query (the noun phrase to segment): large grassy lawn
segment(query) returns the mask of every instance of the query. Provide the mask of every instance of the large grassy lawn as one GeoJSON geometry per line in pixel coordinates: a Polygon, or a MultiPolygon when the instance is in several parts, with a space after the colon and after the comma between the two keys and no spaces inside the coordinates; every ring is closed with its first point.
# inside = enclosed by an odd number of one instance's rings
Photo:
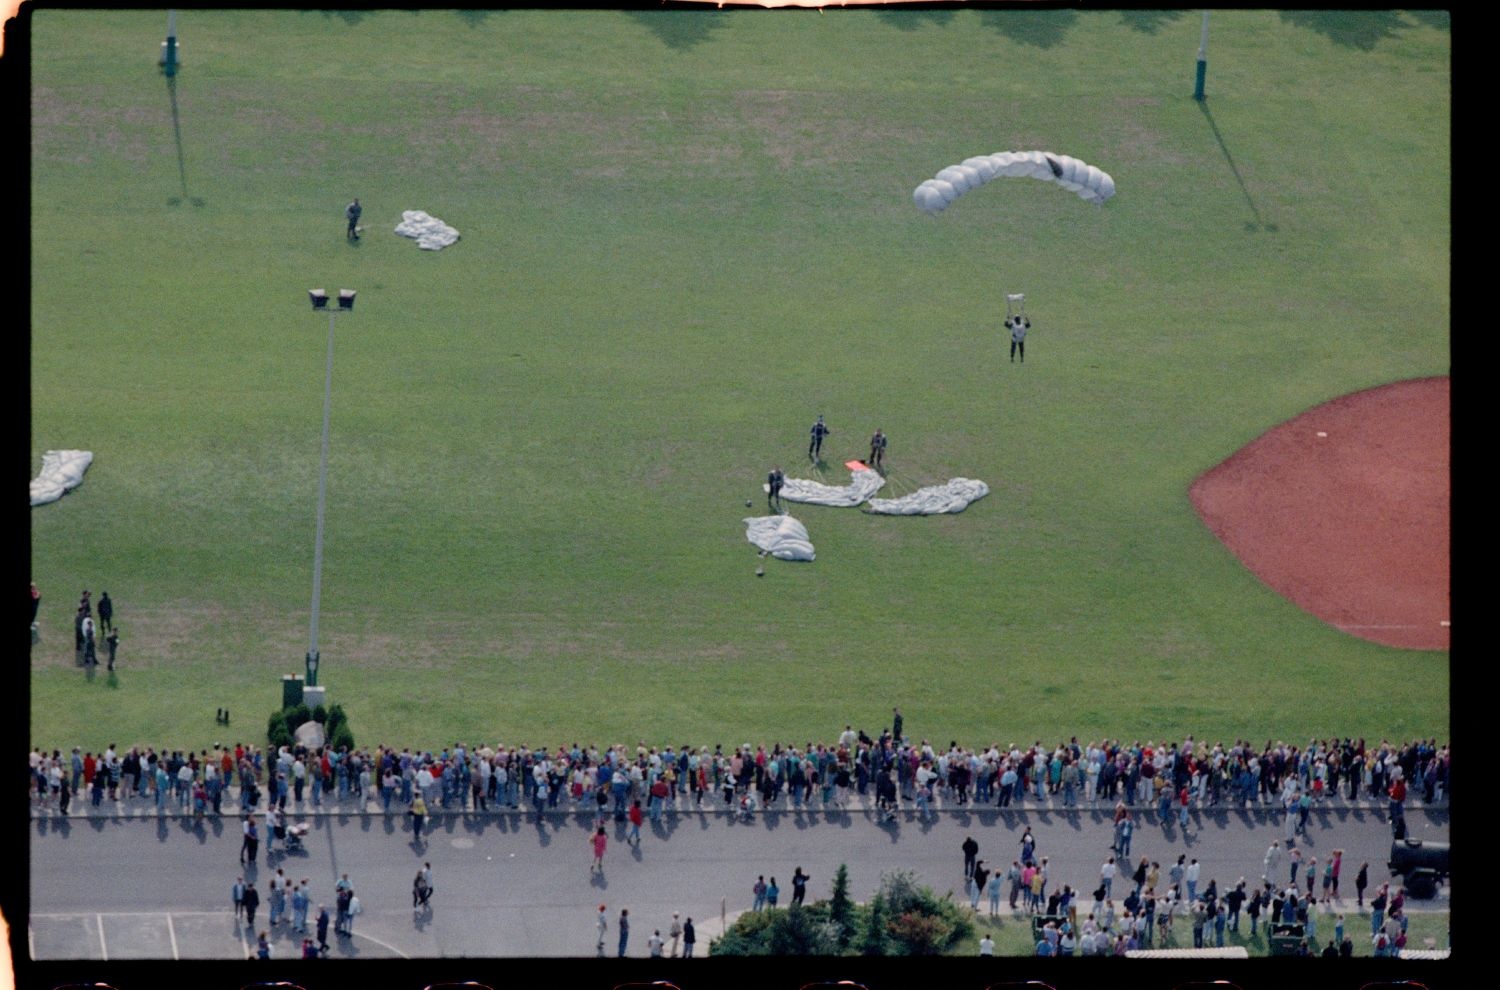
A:
{"type": "Polygon", "coordinates": [[[49,448],[95,451],[86,484],[59,504],[31,510],[32,575],[42,589],[41,642],[30,650],[32,738],[48,747],[222,742],[213,709],[231,707],[237,738],[255,739],[307,649],[327,319],[307,309],[307,287],[358,289],[357,311],[337,324],[320,641],[324,682],[362,743],[825,740],[850,721],[874,733],[898,704],[911,734],[974,744],[1063,737],[1445,737],[1449,734],[1449,656],[1389,649],[1339,633],[1262,586],[1199,522],[1185,493],[1191,480],[1273,425],[1347,391],[1449,371],[1451,31],[1434,13],[1214,11],[1206,103],[1191,98],[1200,19],[1195,12],[959,11],[179,13],[183,68],[172,91],[154,63],[166,24],[158,11],[42,10],[32,18],[31,471],[49,448]],[[962,475],[987,481],[993,493],[956,517],[896,518],[796,507],[818,551],[814,564],[770,563],[761,580],[741,522],[773,463],[805,477],[807,428],[821,412],[835,433],[824,447],[832,482],[881,426],[897,491],[962,475]],[[910,200],[918,182],[971,155],[1035,147],[1073,155],[1112,173],[1120,193],[1101,209],[1031,179],[999,180],[928,218],[910,200]],[[111,593],[122,633],[119,672],[88,678],[73,665],[71,616],[81,588],[111,593]],[[1009,363],[999,326],[1006,292],[1020,292],[1034,321],[1025,366],[1009,363]],[[464,239],[434,254],[391,231],[414,208],[452,223],[464,239]],[[364,206],[364,239],[346,243],[341,210],[356,195],[364,206]]]}

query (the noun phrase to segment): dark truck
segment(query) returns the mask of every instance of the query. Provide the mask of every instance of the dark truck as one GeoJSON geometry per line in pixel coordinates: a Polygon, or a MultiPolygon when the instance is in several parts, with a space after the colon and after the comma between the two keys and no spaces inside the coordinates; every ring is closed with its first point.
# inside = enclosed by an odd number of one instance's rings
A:
{"type": "Polygon", "coordinates": [[[1391,856],[1387,864],[1392,874],[1401,874],[1404,878],[1404,886],[1412,897],[1425,899],[1435,896],[1438,885],[1446,881],[1450,873],[1450,844],[1406,838],[1392,843],[1391,856]]]}

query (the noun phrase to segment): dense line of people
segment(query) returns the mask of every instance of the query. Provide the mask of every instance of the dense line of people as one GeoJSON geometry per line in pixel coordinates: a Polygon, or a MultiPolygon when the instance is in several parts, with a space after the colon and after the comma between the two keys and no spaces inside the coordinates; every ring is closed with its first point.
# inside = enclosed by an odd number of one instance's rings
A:
{"type": "Polygon", "coordinates": [[[849,727],[832,743],[718,746],[559,747],[553,750],[457,743],[440,751],[283,747],[274,753],[238,744],[194,753],[136,746],[121,754],[112,743],[101,753],[34,749],[29,756],[34,802],[67,808],[69,799],[87,794],[93,803],[146,800],[159,812],[219,814],[226,798],[245,811],[262,805],[316,807],[324,802],[377,801],[383,811],[408,810],[420,798],[424,811],[532,807],[538,812],[590,805],[623,821],[634,801],[642,801],[653,823],[669,808],[700,809],[718,804],[748,814],[776,806],[844,808],[854,799],[888,814],[905,805],[927,818],[939,807],[983,805],[1018,807],[1034,802],[1055,807],[1157,804],[1161,816],[1222,804],[1282,804],[1303,823],[1312,806],[1334,798],[1388,800],[1395,816],[1412,796],[1428,804],[1444,801],[1450,786],[1450,748],[1433,740],[1370,744],[1361,739],[1313,741],[1304,747],[1269,741],[1262,747],[1195,743],[1077,743],[968,749],[953,742],[945,749],[897,737],[888,729],[876,740],[849,727]]]}

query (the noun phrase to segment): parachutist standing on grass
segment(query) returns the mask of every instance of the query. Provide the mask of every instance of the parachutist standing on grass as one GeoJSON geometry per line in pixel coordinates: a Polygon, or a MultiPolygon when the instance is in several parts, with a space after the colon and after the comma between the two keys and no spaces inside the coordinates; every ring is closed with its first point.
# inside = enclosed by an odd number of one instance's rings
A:
{"type": "Polygon", "coordinates": [[[1010,359],[1013,364],[1019,351],[1022,363],[1024,363],[1024,342],[1026,334],[1031,325],[1029,319],[1023,315],[1007,316],[1005,324],[1011,335],[1010,359]]]}
{"type": "Polygon", "coordinates": [[[883,465],[883,456],[887,446],[887,438],[878,427],[871,439],[871,445],[868,463],[871,468],[880,469],[883,465]]]}
{"type": "Polygon", "coordinates": [[[362,209],[356,197],[351,204],[347,207],[345,212],[348,223],[346,237],[350,239],[359,239],[358,228],[358,222],[362,213],[362,209]]]}
{"type": "Polygon", "coordinates": [[[826,427],[823,416],[819,415],[810,432],[811,436],[809,451],[809,458],[815,462],[821,461],[821,447],[824,437],[831,435],[831,431],[826,427]]]}
{"type": "Polygon", "coordinates": [[[768,501],[768,510],[775,512],[782,511],[780,494],[786,477],[778,465],[768,475],[767,487],[768,501]]]}

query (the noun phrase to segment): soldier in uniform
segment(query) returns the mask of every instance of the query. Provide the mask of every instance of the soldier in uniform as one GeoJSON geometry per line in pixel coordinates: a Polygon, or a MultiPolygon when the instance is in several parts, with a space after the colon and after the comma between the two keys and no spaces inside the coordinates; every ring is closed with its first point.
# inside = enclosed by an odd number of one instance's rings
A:
{"type": "Polygon", "coordinates": [[[824,417],[820,414],[810,430],[811,436],[809,451],[809,458],[815,462],[821,459],[821,445],[825,436],[832,434],[824,422],[824,417]]]}
{"type": "Polygon", "coordinates": [[[767,487],[768,491],[768,507],[772,512],[781,511],[781,501],[780,494],[786,477],[778,465],[768,475],[767,487]]]}
{"type": "Polygon", "coordinates": [[[870,455],[868,463],[873,468],[880,468],[883,464],[883,457],[887,444],[887,438],[880,429],[877,429],[871,439],[870,455]]]}
{"type": "Polygon", "coordinates": [[[359,235],[357,231],[357,225],[362,213],[362,209],[357,198],[346,208],[345,214],[348,223],[346,237],[352,239],[359,239],[359,235]]]}

